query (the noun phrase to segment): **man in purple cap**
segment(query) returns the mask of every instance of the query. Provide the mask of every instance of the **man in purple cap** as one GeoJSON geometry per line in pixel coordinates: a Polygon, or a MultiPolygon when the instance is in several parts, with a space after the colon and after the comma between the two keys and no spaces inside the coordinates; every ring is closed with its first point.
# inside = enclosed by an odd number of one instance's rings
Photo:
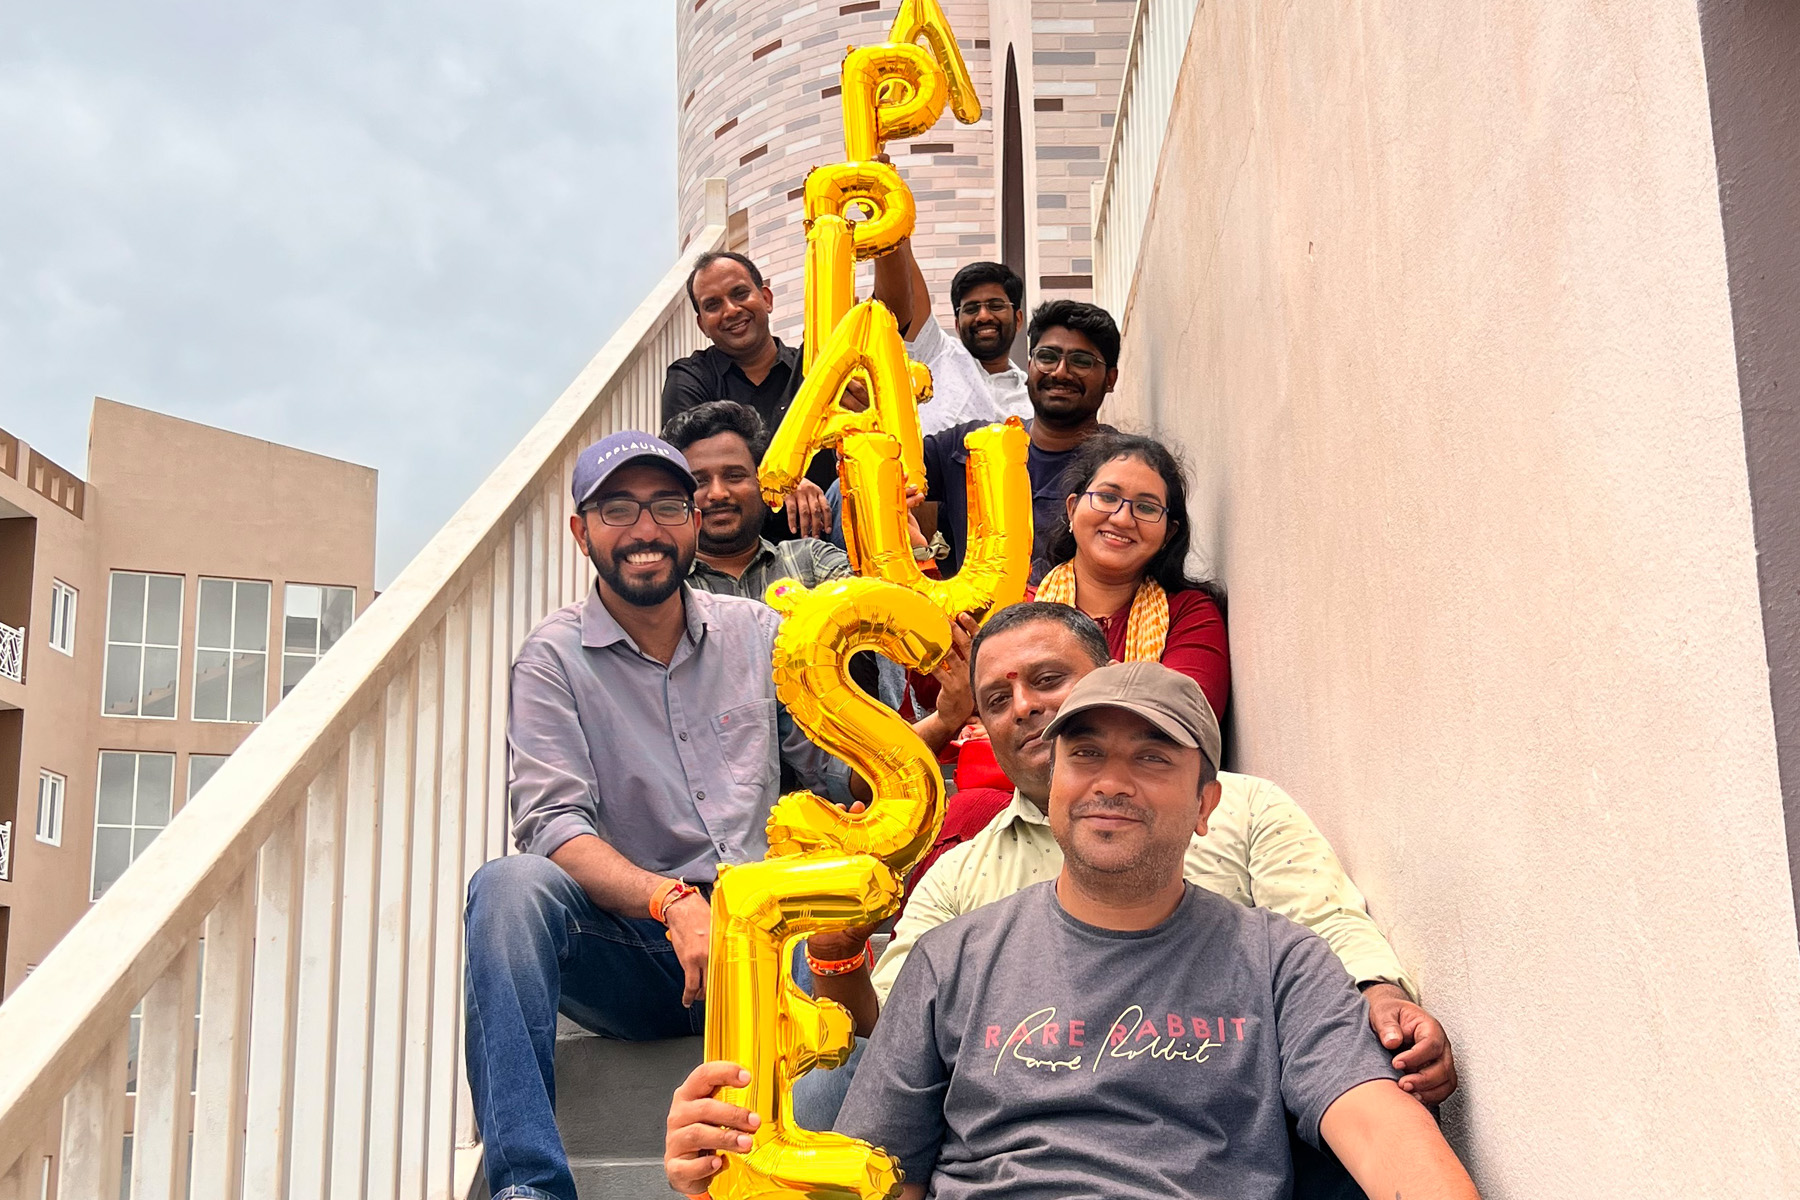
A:
{"type": "Polygon", "coordinates": [[[575,1189],[554,1117],[554,1046],[558,1010],[600,1034],[630,1041],[700,1033],[710,919],[704,894],[720,864],[760,859],[766,850],[765,825],[783,762],[813,790],[846,799],[848,771],[806,741],[777,702],[770,669],[778,614],[753,600],[709,594],[683,586],[696,553],[695,481],[681,452],[650,434],[623,431],[585,450],[574,465],[572,535],[599,575],[587,599],[551,614],[528,636],[513,665],[508,735],[510,799],[518,854],[487,863],[470,882],[467,912],[467,1068],[493,1196],[575,1200],[575,1189]]]}
{"type": "MultiPolygon", "coordinates": [[[[555,1120],[554,1046],[558,1011],[597,1033],[624,1040],[652,1040],[700,1033],[710,920],[706,894],[720,865],[762,859],[767,849],[765,827],[784,765],[803,786],[844,803],[852,798],[850,770],[809,743],[778,702],[772,680],[772,650],[781,618],[758,600],[704,592],[686,584],[697,553],[696,481],[681,451],[651,434],[622,431],[581,452],[573,471],[571,534],[597,571],[596,588],[584,600],[549,615],[526,639],[513,664],[508,731],[510,797],[517,854],[487,863],[471,880],[465,920],[468,1073],[494,1200],[524,1197],[575,1200],[575,1189],[555,1120]]],[[[933,714],[914,727],[935,751],[961,726],[965,714],[933,714]]],[[[941,669],[967,673],[961,660],[941,669]]]]}

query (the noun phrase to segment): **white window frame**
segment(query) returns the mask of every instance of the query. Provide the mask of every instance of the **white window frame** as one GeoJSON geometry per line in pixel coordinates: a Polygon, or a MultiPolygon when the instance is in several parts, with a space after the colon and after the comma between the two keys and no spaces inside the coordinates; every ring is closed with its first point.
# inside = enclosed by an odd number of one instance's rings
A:
{"type": "Polygon", "coordinates": [[[268,709],[270,620],[274,589],[271,581],[201,576],[197,588],[195,652],[192,670],[194,675],[190,692],[193,718],[196,722],[217,723],[256,724],[266,718],[268,709]],[[236,603],[241,587],[247,586],[264,588],[266,594],[262,649],[241,649],[236,646],[236,603]],[[231,586],[230,646],[203,644],[200,629],[200,616],[209,584],[231,586]],[[199,713],[201,656],[206,652],[227,654],[225,717],[203,716],[199,713]],[[249,721],[232,717],[238,658],[251,655],[262,659],[262,685],[257,705],[257,716],[249,721]]]}
{"type": "Polygon", "coordinates": [[[101,712],[103,716],[125,719],[156,720],[175,720],[179,715],[179,662],[181,647],[182,610],[185,606],[185,576],[165,573],[115,569],[108,574],[108,606],[106,631],[107,647],[102,675],[101,698],[101,712]],[[144,621],[137,642],[115,641],[112,636],[112,607],[116,581],[119,576],[143,576],[146,586],[144,621]],[[149,648],[173,650],[176,657],[176,669],[173,680],[172,710],[168,715],[146,714],[142,711],[144,698],[144,659],[149,648]],[[137,702],[138,711],[131,713],[108,713],[105,706],[106,684],[115,647],[138,650],[139,656],[137,702]],[[174,643],[148,642],[149,602],[149,581],[156,578],[173,579],[178,583],[180,590],[174,643]]]}
{"type": "MultiPolygon", "coordinates": [[[[97,885],[98,852],[101,840],[99,833],[101,829],[127,829],[131,831],[131,841],[135,844],[137,830],[156,828],[158,836],[175,814],[174,791],[175,754],[158,751],[102,750],[99,755],[95,781],[95,799],[94,816],[95,834],[90,867],[90,902],[97,902],[101,894],[97,885]],[[141,760],[146,757],[162,757],[170,759],[170,781],[169,816],[162,826],[137,825],[138,788],[141,772],[141,760]],[[132,821],[129,825],[102,821],[100,789],[103,783],[105,760],[108,755],[122,755],[132,758],[132,821]]],[[[139,852],[133,849],[126,860],[126,871],[134,863],[139,852]]]]}
{"type": "Polygon", "coordinates": [[[79,593],[77,589],[53,577],[52,586],[49,644],[51,648],[67,656],[74,656],[74,637],[79,593]]]}
{"type": "Polygon", "coordinates": [[[347,585],[313,584],[290,582],[284,586],[282,620],[282,673],[280,683],[280,696],[284,698],[299,681],[292,686],[288,684],[288,659],[305,660],[306,666],[299,678],[304,677],[323,655],[319,644],[323,637],[325,604],[328,592],[349,592],[352,624],[356,618],[356,587],[347,585]],[[303,588],[318,592],[320,604],[320,614],[316,621],[315,636],[311,645],[296,645],[289,640],[290,605],[296,591],[303,588]]]}
{"type": "Polygon", "coordinates": [[[60,848],[64,820],[67,783],[66,777],[46,769],[40,769],[36,822],[36,841],[60,848]],[[47,797],[53,800],[48,810],[52,818],[47,837],[45,825],[46,801],[47,797]]]}
{"type": "Polygon", "coordinates": [[[187,760],[188,765],[185,796],[185,801],[192,801],[198,790],[194,783],[195,766],[196,762],[208,762],[216,760],[217,764],[202,785],[210,779],[229,757],[229,755],[214,755],[198,753],[189,753],[187,760]]]}

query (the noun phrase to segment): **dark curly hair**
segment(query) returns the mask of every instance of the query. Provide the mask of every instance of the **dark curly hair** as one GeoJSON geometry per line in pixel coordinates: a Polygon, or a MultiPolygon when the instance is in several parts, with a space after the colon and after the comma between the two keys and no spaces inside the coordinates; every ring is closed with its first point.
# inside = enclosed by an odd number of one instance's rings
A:
{"type": "Polygon", "coordinates": [[[1041,303],[1032,314],[1027,330],[1028,344],[1034,349],[1044,332],[1055,327],[1067,328],[1081,334],[1094,344],[1109,370],[1117,366],[1122,338],[1114,319],[1104,309],[1092,304],[1064,298],[1041,303]]]}
{"type": "MultiPolygon", "coordinates": [[[[1165,484],[1167,535],[1163,545],[1145,567],[1145,575],[1156,580],[1169,594],[1190,590],[1204,591],[1224,610],[1224,593],[1213,580],[1197,580],[1187,574],[1186,563],[1191,543],[1187,511],[1185,468],[1175,453],[1157,439],[1120,433],[1101,433],[1085,441],[1062,473],[1062,484],[1066,497],[1082,496],[1105,465],[1120,458],[1138,459],[1157,472],[1165,484]]],[[[1066,510],[1049,545],[1049,561],[1056,565],[1075,558],[1076,545],[1066,510]]]]}
{"type": "Polygon", "coordinates": [[[759,413],[748,406],[734,401],[719,400],[703,403],[677,413],[668,420],[662,430],[662,439],[684,453],[693,443],[724,433],[734,433],[743,438],[754,461],[760,461],[767,447],[769,433],[759,413]]]}

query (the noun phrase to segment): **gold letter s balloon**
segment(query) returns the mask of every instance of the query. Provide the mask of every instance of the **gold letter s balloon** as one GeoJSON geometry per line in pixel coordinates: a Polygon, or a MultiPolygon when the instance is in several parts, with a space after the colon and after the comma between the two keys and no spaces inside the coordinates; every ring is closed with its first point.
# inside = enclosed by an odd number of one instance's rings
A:
{"type": "Polygon", "coordinates": [[[707,977],[706,1056],[744,1065],[751,1082],[719,1094],[761,1115],[749,1152],[727,1154],[709,1193],[720,1200],[867,1200],[898,1196],[902,1172],[887,1152],[851,1138],[797,1128],[791,1117],[791,1085],[805,1071],[842,1064],[853,1045],[852,1023],[841,1005],[804,996],[787,974],[793,948],[802,937],[876,923],[897,910],[903,878],[934,841],[943,816],[944,784],[934,757],[904,721],[861,691],[848,674],[851,655],[867,648],[918,671],[934,668],[951,647],[952,620],[960,613],[986,614],[1023,596],[1032,540],[1026,433],[1016,420],[968,434],[969,524],[965,564],[952,580],[928,580],[920,571],[908,542],[906,491],[926,484],[917,404],[930,396],[930,373],[908,359],[896,320],[883,304],[855,301],[854,262],[887,253],[913,231],[915,202],[896,170],[875,160],[886,140],[926,132],[949,104],[959,120],[973,123],[982,113],[952,31],[935,0],[903,0],[888,44],[851,51],[842,77],[848,162],[814,169],[806,183],[806,377],[761,463],[760,486],[772,505],[795,486],[820,447],[839,447],[845,531],[859,576],[809,590],[784,580],[767,597],[784,617],[773,655],[777,695],[814,742],[850,764],[872,789],[871,806],[855,815],[807,791],[784,795],[768,819],[769,855],[763,862],[723,868],[712,899],[711,964],[707,977]],[[870,403],[861,413],[844,409],[841,396],[853,377],[865,381],[870,403]]]}

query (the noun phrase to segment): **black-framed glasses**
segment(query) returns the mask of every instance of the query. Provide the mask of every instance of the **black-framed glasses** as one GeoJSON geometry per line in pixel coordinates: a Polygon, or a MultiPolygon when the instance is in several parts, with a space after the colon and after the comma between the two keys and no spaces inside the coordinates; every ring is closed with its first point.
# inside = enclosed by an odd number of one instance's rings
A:
{"type": "Polygon", "coordinates": [[[628,527],[636,524],[645,508],[649,510],[654,523],[664,526],[678,526],[689,522],[693,510],[692,501],[686,498],[667,497],[644,501],[628,497],[611,497],[589,505],[582,511],[597,512],[603,524],[615,527],[628,527]]]}
{"type": "Polygon", "coordinates": [[[1102,360],[1095,355],[1081,350],[1073,350],[1065,351],[1058,347],[1041,345],[1031,351],[1031,360],[1045,371],[1053,371],[1060,363],[1067,362],[1071,369],[1081,372],[1091,371],[1101,364],[1102,360]]]}
{"type": "Polygon", "coordinates": [[[990,299],[985,301],[966,301],[958,307],[957,312],[961,317],[972,318],[977,317],[983,312],[1002,317],[1015,309],[1013,303],[1007,299],[990,299]]]}
{"type": "Polygon", "coordinates": [[[1146,499],[1129,500],[1118,494],[1106,491],[1089,491],[1084,494],[1090,507],[1099,512],[1109,515],[1115,514],[1128,505],[1131,516],[1139,523],[1154,524],[1162,522],[1168,511],[1165,505],[1146,499]]]}

